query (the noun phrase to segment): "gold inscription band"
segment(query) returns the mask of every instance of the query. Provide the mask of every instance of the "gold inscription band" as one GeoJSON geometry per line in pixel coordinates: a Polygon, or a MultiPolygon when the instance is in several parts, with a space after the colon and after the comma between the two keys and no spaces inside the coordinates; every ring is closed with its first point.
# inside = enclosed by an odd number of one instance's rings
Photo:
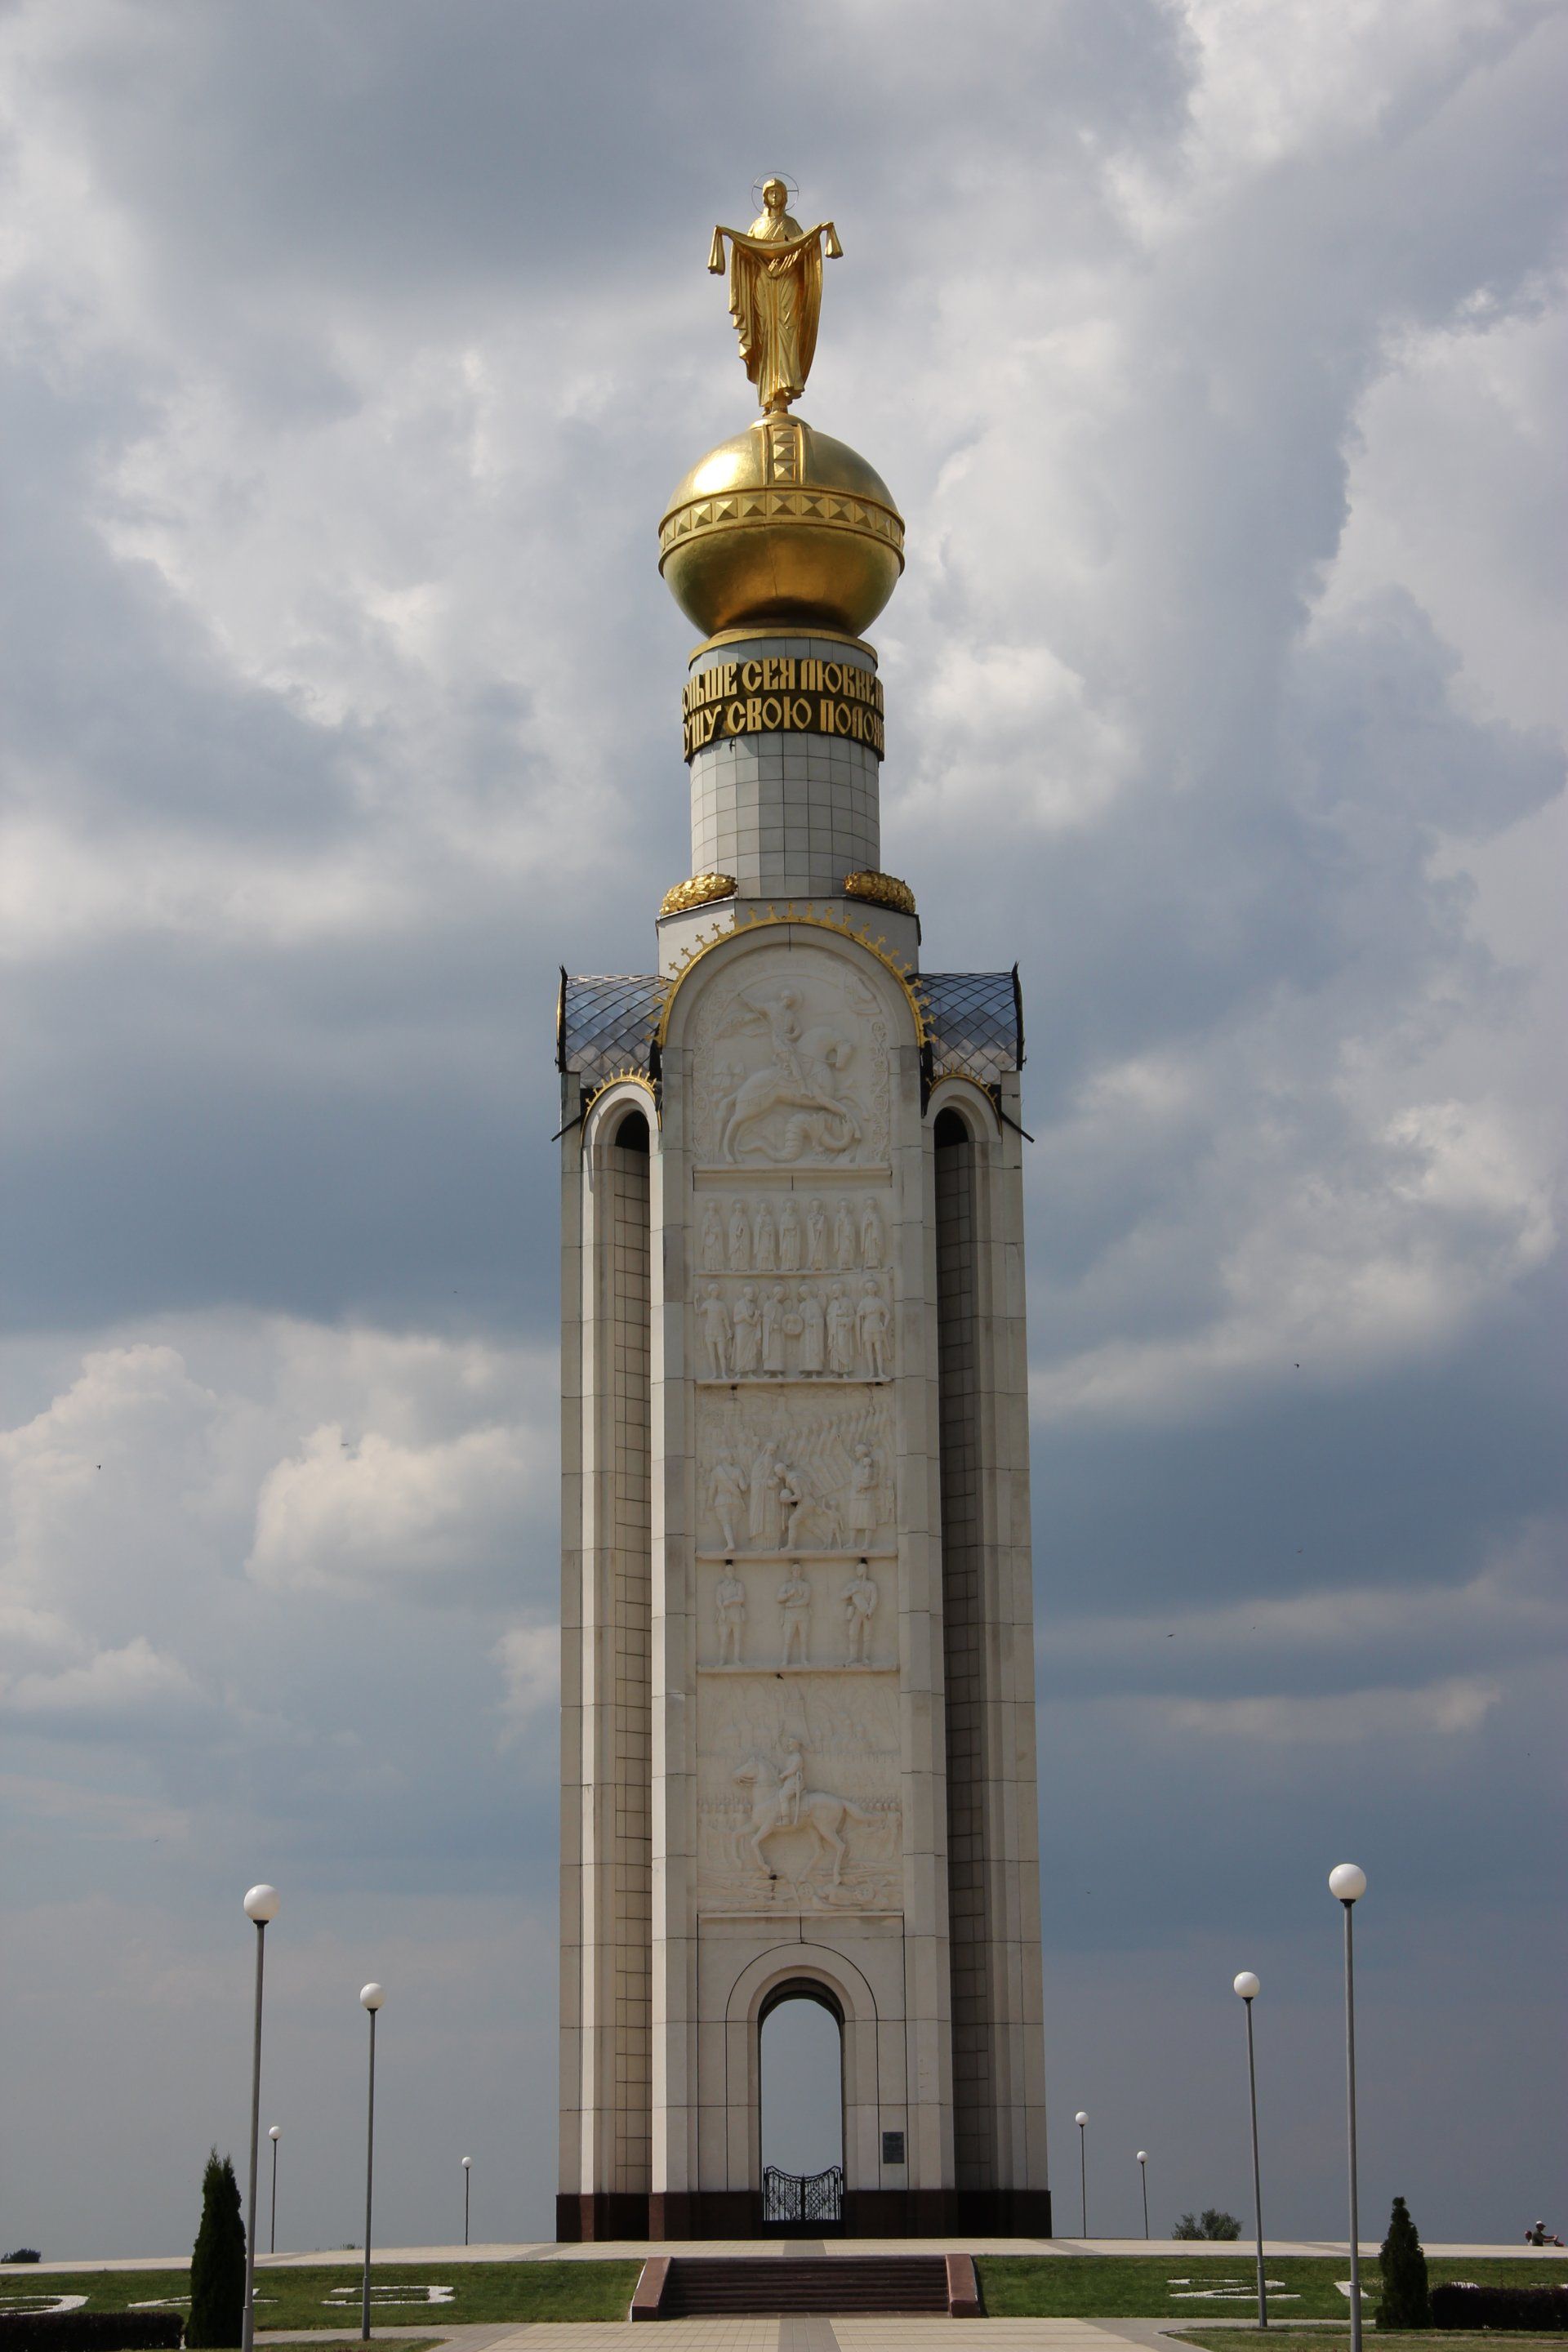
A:
{"type": "Polygon", "coordinates": [[[692,676],[682,693],[683,755],[687,762],[715,740],[756,733],[805,732],[865,743],[879,761],[885,754],[883,688],[874,673],[851,663],[784,656],[714,664],[692,676]]]}

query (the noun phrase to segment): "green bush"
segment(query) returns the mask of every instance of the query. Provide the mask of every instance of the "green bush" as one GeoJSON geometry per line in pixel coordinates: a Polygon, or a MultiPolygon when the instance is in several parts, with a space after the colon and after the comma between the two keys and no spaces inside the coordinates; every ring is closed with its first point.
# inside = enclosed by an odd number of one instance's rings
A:
{"type": "Polygon", "coordinates": [[[1380,2252],[1382,2295],[1373,2318],[1379,2329],[1415,2330],[1431,2327],[1432,2316],[1426,2257],[1404,2197],[1394,2197],[1388,2231],[1380,2252]]]}
{"type": "Polygon", "coordinates": [[[1179,2240],[1234,2241],[1239,2238],[1241,2228],[1239,2221],[1228,2212],[1212,2207],[1205,2209],[1198,2218],[1189,2212],[1183,2214],[1173,2231],[1173,2237],[1179,2240]]]}
{"type": "Polygon", "coordinates": [[[0,2313],[0,2347],[6,2352],[178,2352],[183,2322],[179,2313],[142,2311],[97,2312],[79,2310],[37,2313],[0,2313]]]}
{"type": "Polygon", "coordinates": [[[1529,2286],[1474,2284],[1451,2281],[1431,2289],[1432,2323],[1445,2330],[1493,2329],[1513,2332],[1537,2331],[1557,2333],[1568,2328],[1568,2288],[1561,2285],[1529,2286]]]}
{"type": "Polygon", "coordinates": [[[202,2219],[194,2249],[190,2273],[190,2314],[184,2333],[190,2347],[228,2347],[240,2344],[245,2294],[246,2238],[238,2189],[230,2158],[219,2158],[216,2147],[210,2152],[204,2176],[202,2219]]]}

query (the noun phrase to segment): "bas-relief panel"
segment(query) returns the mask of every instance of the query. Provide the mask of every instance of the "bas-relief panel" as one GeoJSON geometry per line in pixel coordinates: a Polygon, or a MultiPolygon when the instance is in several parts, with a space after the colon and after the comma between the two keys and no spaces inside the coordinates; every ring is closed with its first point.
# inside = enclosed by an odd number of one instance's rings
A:
{"type": "Polygon", "coordinates": [[[695,1158],[709,1167],[886,1167],[889,1158],[889,1020],[887,1008],[868,979],[846,960],[815,947],[776,947],[756,950],[708,987],[691,1029],[695,1158]]]}
{"type": "Polygon", "coordinates": [[[789,1557],[765,1563],[742,1558],[702,1566],[698,1664],[707,1672],[763,1671],[781,1673],[827,1668],[854,1675],[896,1664],[895,1563],[868,1558],[832,1562],[789,1557]]]}
{"type": "Polygon", "coordinates": [[[858,1384],[838,1390],[794,1384],[781,1388],[698,1389],[696,1427],[700,1553],[713,1555],[827,1553],[858,1556],[892,1549],[895,1541],[894,1423],[888,1391],[858,1384]]]}
{"type": "Polygon", "coordinates": [[[889,1673],[857,1678],[803,1675],[782,1679],[766,1673],[701,1676],[698,1695],[698,1903],[703,1914],[888,1911],[899,1908],[901,1897],[900,1753],[897,1679],[889,1673]]]}

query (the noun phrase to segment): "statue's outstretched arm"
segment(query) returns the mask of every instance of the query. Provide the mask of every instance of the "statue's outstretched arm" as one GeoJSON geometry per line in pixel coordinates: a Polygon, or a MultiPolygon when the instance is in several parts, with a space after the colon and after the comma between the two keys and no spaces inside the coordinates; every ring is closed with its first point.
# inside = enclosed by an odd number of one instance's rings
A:
{"type": "Polygon", "coordinates": [[[715,227],[707,267],[711,274],[720,274],[724,268],[723,241],[727,236],[734,246],[765,260],[777,261],[814,247],[820,238],[824,240],[827,258],[842,257],[843,249],[832,221],[818,224],[793,240],[773,241],[752,237],[750,234],[722,226],[715,227]]]}

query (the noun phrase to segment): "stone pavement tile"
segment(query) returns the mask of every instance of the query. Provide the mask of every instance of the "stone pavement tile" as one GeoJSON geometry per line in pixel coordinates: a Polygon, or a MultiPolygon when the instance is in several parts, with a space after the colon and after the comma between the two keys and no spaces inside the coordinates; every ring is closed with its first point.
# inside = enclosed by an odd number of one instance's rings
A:
{"type": "MultiPolygon", "coordinates": [[[[658,2336],[650,2340],[657,2352],[835,2352],[829,2337],[781,2347],[782,2322],[776,2316],[737,2316],[713,2319],[681,2319],[658,2323],[658,2336]]],[[[636,2329],[630,2322],[529,2323],[496,2338],[490,2352],[626,2352],[645,2343],[646,2323],[636,2329]]]]}
{"type": "Polygon", "coordinates": [[[973,2320],[898,2316],[874,2317],[857,2315],[836,2318],[833,2324],[841,2352],[1106,2352],[1113,2337],[1098,2323],[1077,2318],[1016,2317],[973,2320]]]}

